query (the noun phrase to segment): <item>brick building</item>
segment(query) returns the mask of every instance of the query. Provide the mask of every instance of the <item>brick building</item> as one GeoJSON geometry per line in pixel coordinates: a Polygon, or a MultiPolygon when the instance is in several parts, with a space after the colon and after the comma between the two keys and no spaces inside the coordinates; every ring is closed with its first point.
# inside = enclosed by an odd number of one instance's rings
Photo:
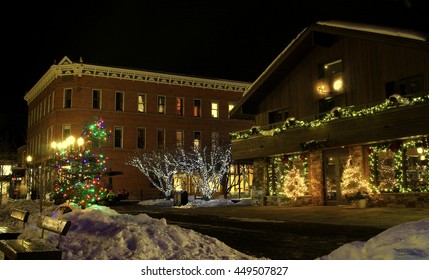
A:
{"type": "Polygon", "coordinates": [[[210,145],[215,141],[229,141],[231,132],[248,128],[253,124],[249,121],[229,119],[229,112],[240,99],[250,83],[211,79],[112,67],[85,64],[81,61],[77,63],[71,61],[68,57],[64,57],[58,64],[52,66],[24,97],[28,104],[27,154],[32,156],[34,168],[40,165],[52,156],[51,143],[62,141],[71,135],[79,137],[85,124],[99,117],[103,118],[107,129],[112,130],[112,136],[104,147],[104,154],[109,158],[107,166],[112,170],[122,174],[110,177],[115,191],[124,188],[130,193],[130,199],[145,199],[159,197],[159,191],[150,185],[148,179],[135,168],[124,164],[136,149],[173,148],[179,146],[189,147],[196,142],[203,145],[210,145]]]}

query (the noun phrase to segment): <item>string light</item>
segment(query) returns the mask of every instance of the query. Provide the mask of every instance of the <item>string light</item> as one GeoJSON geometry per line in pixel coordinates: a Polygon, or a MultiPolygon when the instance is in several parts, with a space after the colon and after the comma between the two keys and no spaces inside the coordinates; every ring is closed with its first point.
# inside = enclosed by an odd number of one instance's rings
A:
{"type": "Polygon", "coordinates": [[[76,205],[81,208],[86,208],[104,198],[106,190],[101,184],[101,177],[107,172],[106,163],[106,157],[101,153],[92,152],[91,149],[99,151],[101,147],[107,140],[110,136],[110,132],[105,129],[104,123],[103,119],[99,118],[85,127],[80,138],[76,139],[72,136],[68,137],[64,142],[60,143],[52,142],[53,156],[58,173],[60,177],[58,184],[54,189],[57,197],[76,205]]]}

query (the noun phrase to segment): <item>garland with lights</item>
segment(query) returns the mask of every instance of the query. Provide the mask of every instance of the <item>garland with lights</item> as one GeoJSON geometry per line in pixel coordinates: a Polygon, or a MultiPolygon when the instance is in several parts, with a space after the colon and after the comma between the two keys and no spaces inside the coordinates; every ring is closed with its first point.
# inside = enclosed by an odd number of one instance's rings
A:
{"type": "Polygon", "coordinates": [[[241,139],[246,139],[252,136],[261,135],[265,136],[269,135],[273,136],[278,135],[285,131],[293,128],[318,127],[338,119],[362,117],[365,116],[370,116],[396,107],[401,106],[409,106],[429,103],[429,94],[422,97],[417,97],[410,99],[397,95],[393,95],[383,102],[383,103],[357,111],[353,110],[352,107],[343,108],[337,107],[320,119],[309,121],[301,121],[291,117],[286,120],[280,128],[271,129],[268,133],[259,126],[253,126],[250,130],[230,133],[231,138],[236,140],[241,139]]]}
{"type": "Polygon", "coordinates": [[[58,144],[52,142],[53,154],[53,158],[59,179],[55,182],[54,191],[56,204],[60,204],[66,201],[81,208],[85,208],[97,203],[98,201],[103,199],[107,195],[106,190],[101,182],[102,176],[106,174],[107,170],[106,165],[107,158],[100,152],[100,149],[110,136],[110,131],[106,131],[102,117],[85,126],[81,136],[76,144],[74,137],[70,136],[65,142],[58,144]]]}

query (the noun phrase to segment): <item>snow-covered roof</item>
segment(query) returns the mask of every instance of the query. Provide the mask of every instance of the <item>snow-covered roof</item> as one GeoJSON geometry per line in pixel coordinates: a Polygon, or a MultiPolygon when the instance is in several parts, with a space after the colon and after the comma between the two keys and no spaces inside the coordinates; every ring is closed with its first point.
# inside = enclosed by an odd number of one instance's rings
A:
{"type": "Polygon", "coordinates": [[[328,26],[341,28],[361,31],[368,32],[376,33],[386,35],[394,36],[423,41],[428,41],[428,37],[429,35],[424,33],[412,30],[382,26],[350,22],[340,21],[320,21],[316,23],[319,25],[324,25],[328,26]]]}

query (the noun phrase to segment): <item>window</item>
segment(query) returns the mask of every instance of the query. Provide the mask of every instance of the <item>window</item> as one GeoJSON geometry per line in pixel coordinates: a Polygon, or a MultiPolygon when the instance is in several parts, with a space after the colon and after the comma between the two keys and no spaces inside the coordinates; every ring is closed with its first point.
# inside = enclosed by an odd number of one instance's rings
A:
{"type": "MultiPolygon", "coordinates": [[[[324,98],[319,100],[319,113],[323,113],[328,112],[335,108],[336,107],[340,107],[344,106],[344,95],[336,95],[338,96],[324,98]]],[[[323,117],[322,115],[318,117],[323,117]]]]}
{"type": "Polygon", "coordinates": [[[93,95],[92,100],[92,108],[95,109],[101,109],[101,90],[97,89],[93,89],[92,94],[93,95]]]}
{"type": "Polygon", "coordinates": [[[201,100],[199,99],[194,99],[194,103],[193,116],[196,117],[201,117],[202,113],[201,110],[201,100]]]}
{"type": "Polygon", "coordinates": [[[230,113],[235,106],[235,102],[228,102],[228,113],[230,113]]]}
{"type": "Polygon", "coordinates": [[[219,105],[218,101],[212,101],[211,104],[211,114],[213,118],[219,118],[219,105]]]}
{"type": "Polygon", "coordinates": [[[72,104],[72,89],[65,89],[64,92],[64,108],[71,108],[72,104]]]}
{"type": "Polygon", "coordinates": [[[71,125],[69,124],[64,124],[62,128],[62,138],[63,140],[67,139],[67,137],[71,135],[71,125]]]}
{"type": "Polygon", "coordinates": [[[219,132],[213,131],[211,134],[211,139],[212,147],[219,147],[219,132]]]}
{"type": "Polygon", "coordinates": [[[166,114],[166,97],[164,96],[158,96],[158,114],[166,114]]]}
{"type": "Polygon", "coordinates": [[[328,62],[329,63],[320,64],[319,67],[319,78],[324,78],[329,77],[336,74],[341,73],[343,70],[342,60],[340,59],[337,60],[328,62]]]}
{"type": "Polygon", "coordinates": [[[184,146],[184,131],[182,130],[176,130],[176,147],[180,148],[184,146]]]}
{"type": "Polygon", "coordinates": [[[115,127],[114,130],[114,147],[117,148],[122,148],[123,146],[123,128],[121,127],[115,127]]]}
{"type": "Polygon", "coordinates": [[[194,131],[194,138],[193,142],[194,146],[195,149],[199,149],[201,146],[201,132],[199,131],[194,131]]]}
{"type": "Polygon", "coordinates": [[[280,122],[284,122],[289,116],[289,110],[287,109],[283,109],[281,110],[273,111],[268,113],[269,124],[277,123],[280,122]]]}
{"type": "Polygon", "coordinates": [[[165,129],[158,129],[157,132],[157,148],[159,149],[163,149],[165,146],[165,129]]]}
{"type": "Polygon", "coordinates": [[[146,113],[146,95],[144,94],[138,94],[138,112],[142,113],[146,113]]]}
{"type": "Polygon", "coordinates": [[[137,135],[137,147],[140,149],[145,149],[146,137],[146,129],[144,128],[138,128],[137,135]]]}
{"type": "Polygon", "coordinates": [[[184,108],[184,99],[180,97],[177,97],[176,100],[176,115],[183,116],[184,108]]]}
{"type": "Polygon", "coordinates": [[[415,76],[409,77],[396,81],[391,81],[386,83],[385,85],[386,99],[388,99],[391,95],[395,94],[399,94],[402,96],[412,97],[416,97],[423,93],[424,84],[423,81],[423,75],[419,75],[415,76]]]}
{"type": "Polygon", "coordinates": [[[123,111],[124,107],[123,100],[123,92],[116,92],[115,95],[115,107],[116,111],[123,111]]]}
{"type": "Polygon", "coordinates": [[[324,95],[330,96],[343,93],[344,92],[343,77],[343,68],[342,59],[338,59],[327,63],[323,63],[318,65],[318,71],[319,79],[317,83],[317,90],[319,94],[324,95]]]}

